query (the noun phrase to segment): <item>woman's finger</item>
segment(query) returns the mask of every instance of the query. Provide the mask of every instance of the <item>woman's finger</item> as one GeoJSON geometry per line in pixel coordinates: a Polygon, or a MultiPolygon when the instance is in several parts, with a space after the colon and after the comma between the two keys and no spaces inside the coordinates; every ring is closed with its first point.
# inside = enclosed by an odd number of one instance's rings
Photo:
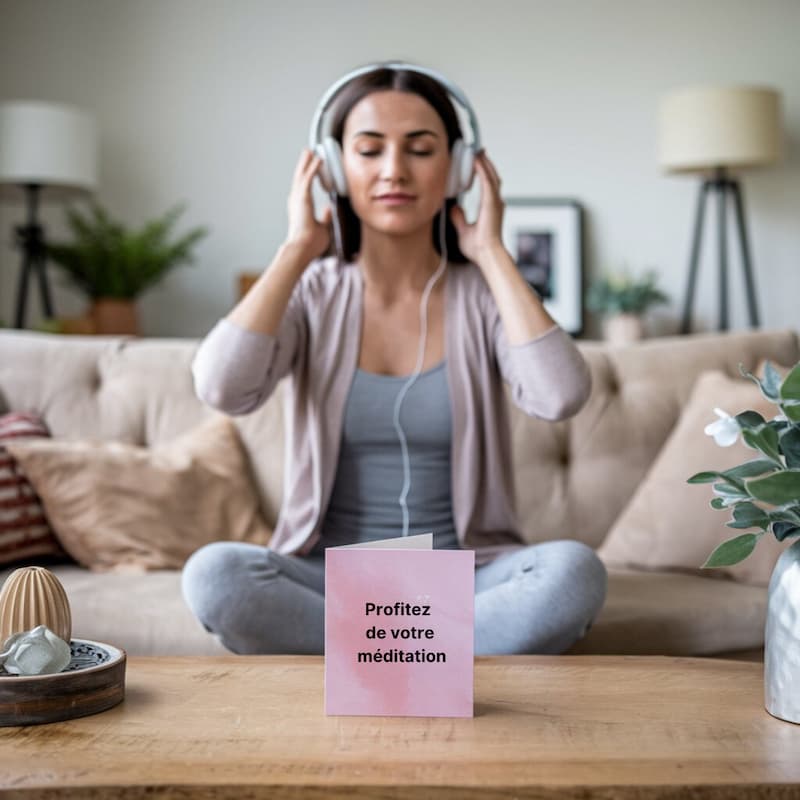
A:
{"type": "Polygon", "coordinates": [[[483,151],[476,157],[475,162],[477,167],[484,181],[490,185],[493,189],[497,188],[496,182],[483,156],[483,151]]]}
{"type": "Polygon", "coordinates": [[[497,171],[493,164],[488,157],[484,151],[482,151],[483,161],[488,173],[492,177],[493,181],[498,189],[499,190],[501,180],[497,171]]]}
{"type": "Polygon", "coordinates": [[[304,148],[296,165],[295,171],[294,175],[295,179],[299,178],[301,174],[302,174],[308,163],[311,152],[309,148],[304,148]]]}
{"type": "Polygon", "coordinates": [[[484,161],[479,154],[475,160],[475,166],[480,176],[482,181],[491,185],[493,182],[486,165],[484,161]]]}
{"type": "Polygon", "coordinates": [[[318,170],[321,163],[321,158],[319,155],[315,155],[311,161],[307,166],[305,171],[302,177],[303,185],[306,186],[310,184],[318,170]]]}

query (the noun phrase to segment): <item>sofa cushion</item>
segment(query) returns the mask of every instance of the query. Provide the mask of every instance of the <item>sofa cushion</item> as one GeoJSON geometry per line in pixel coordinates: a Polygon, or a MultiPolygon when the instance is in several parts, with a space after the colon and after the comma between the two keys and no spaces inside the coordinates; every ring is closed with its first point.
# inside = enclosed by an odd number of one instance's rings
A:
{"type": "MultiPolygon", "coordinates": [[[[181,593],[179,570],[162,570],[139,574],[94,573],[78,565],[66,564],[48,567],[63,585],[71,606],[73,638],[103,642],[123,648],[129,656],[170,656],[230,654],[214,636],[206,631],[184,602],[181,593]]],[[[0,572],[0,582],[4,582],[12,570],[0,572]]]]}
{"type": "MultiPolygon", "coordinates": [[[[170,440],[215,414],[195,396],[190,366],[199,341],[194,339],[106,336],[61,335],[27,331],[0,330],[0,412],[18,408],[39,408],[54,439],[83,439],[90,437],[151,447],[170,440]]],[[[262,510],[266,523],[274,527],[282,496],[284,437],[282,387],[257,412],[234,419],[254,473],[262,510]]]]}
{"type": "Polygon", "coordinates": [[[587,634],[569,649],[568,654],[618,654],[696,656],[710,656],[763,647],[768,594],[764,588],[727,580],[716,580],[675,573],[646,572],[609,568],[609,582],[606,603],[587,634]]]}
{"type": "Polygon", "coordinates": [[[0,565],[23,561],[28,565],[68,560],[68,556],[60,545],[50,525],[41,502],[28,478],[6,446],[10,442],[44,438],[48,438],[50,433],[40,416],[32,412],[13,412],[0,416],[0,565]]]}
{"type": "Polygon", "coordinates": [[[574,418],[554,423],[528,417],[512,405],[511,414],[514,469],[519,522],[526,541],[535,542],[570,537],[598,547],[628,502],[672,431],[700,373],[715,368],[732,377],[739,375],[739,362],[751,371],[766,357],[774,363],[791,364],[800,359],[796,335],[790,331],[757,330],[656,338],[627,347],[613,347],[597,342],[578,343],[591,368],[593,385],[589,401],[574,418]]]}
{"type": "MultiPolygon", "coordinates": [[[[700,372],[715,368],[737,376],[739,361],[751,370],[764,358],[787,365],[800,359],[797,334],[790,330],[755,330],[656,338],[630,347],[615,348],[599,342],[577,342],[591,369],[593,385],[589,403],[573,418],[556,423],[531,418],[511,405],[513,460],[520,530],[528,542],[571,537],[598,547],[671,432],[700,372]]],[[[166,441],[199,423],[211,413],[194,394],[190,368],[198,340],[77,336],[64,336],[24,331],[0,331],[0,411],[11,408],[40,408],[54,437],[115,439],[148,446],[166,441]]],[[[261,408],[234,420],[254,470],[265,519],[273,527],[282,498],[285,445],[282,401],[285,395],[283,383],[261,408]]]]}
{"type": "MultiPolygon", "coordinates": [[[[709,656],[763,646],[767,596],[763,588],[727,581],[719,581],[671,573],[653,573],[610,569],[607,602],[587,634],[567,653],[647,655],[709,656]]],[[[212,634],[208,633],[188,609],[181,595],[181,572],[177,570],[154,571],[144,575],[91,573],[80,566],[64,564],[49,568],[63,583],[72,608],[73,636],[117,645],[133,656],[168,655],[213,655],[229,653],[212,634]]],[[[7,578],[11,570],[0,572],[0,584],[7,578]]]]}
{"type": "Polygon", "coordinates": [[[92,440],[48,440],[8,443],[9,450],[18,459],[43,501],[48,516],[63,546],[79,563],[96,571],[121,571],[180,568],[191,553],[203,545],[216,540],[234,540],[266,545],[272,532],[261,517],[247,462],[233,422],[224,415],[217,415],[176,439],[150,449],[123,443],[92,440]]]}
{"type": "Polygon", "coordinates": [[[701,566],[718,545],[743,532],[725,526],[733,518],[730,511],[712,509],[709,503],[714,496],[710,484],[688,484],[687,479],[696,472],[712,470],[722,471],[760,456],[759,452],[749,448],[740,440],[730,447],[719,447],[712,437],[704,433],[705,426],[716,419],[713,408],[720,407],[732,416],[750,408],[769,420],[777,411],[776,406],[763,397],[758,387],[750,379],[729,377],[718,371],[710,371],[701,375],[675,429],[626,508],[610,530],[607,538],[596,552],[607,565],[623,566],[660,571],[677,570],[713,578],[723,577],[767,587],[775,563],[786,545],[777,541],[771,532],[763,536],[750,556],[732,567],[701,570],[701,566]]]}

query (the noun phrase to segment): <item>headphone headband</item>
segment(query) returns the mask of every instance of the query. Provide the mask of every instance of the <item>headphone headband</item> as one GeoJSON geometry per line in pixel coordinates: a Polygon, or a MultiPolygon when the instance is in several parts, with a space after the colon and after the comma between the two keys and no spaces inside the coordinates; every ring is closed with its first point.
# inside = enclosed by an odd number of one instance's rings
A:
{"type": "Polygon", "coordinates": [[[309,138],[309,147],[314,152],[320,140],[320,127],[324,113],[334,97],[346,83],[363,74],[381,69],[404,70],[416,72],[427,76],[439,82],[461,105],[467,111],[474,138],[471,146],[477,153],[481,148],[480,132],[476,114],[472,106],[462,91],[442,74],[428,68],[401,61],[390,61],[370,64],[353,70],[336,81],[325,93],[319,102],[311,124],[309,138]]]}

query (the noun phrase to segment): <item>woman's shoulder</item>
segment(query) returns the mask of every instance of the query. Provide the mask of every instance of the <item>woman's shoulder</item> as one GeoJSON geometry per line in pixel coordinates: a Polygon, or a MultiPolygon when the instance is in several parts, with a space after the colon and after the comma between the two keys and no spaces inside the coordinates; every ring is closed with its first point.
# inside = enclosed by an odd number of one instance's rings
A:
{"type": "Polygon", "coordinates": [[[300,280],[303,294],[312,302],[325,302],[340,293],[342,286],[346,284],[351,284],[357,272],[355,265],[350,262],[340,263],[336,255],[326,255],[313,259],[303,273],[300,280]]]}

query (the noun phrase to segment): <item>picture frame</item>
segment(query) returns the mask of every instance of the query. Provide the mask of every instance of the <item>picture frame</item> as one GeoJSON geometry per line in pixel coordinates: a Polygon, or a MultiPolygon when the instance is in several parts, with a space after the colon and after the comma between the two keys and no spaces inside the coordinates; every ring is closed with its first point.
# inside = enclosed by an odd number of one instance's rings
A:
{"type": "Polygon", "coordinates": [[[502,234],[503,242],[526,281],[538,294],[548,312],[563,329],[575,337],[583,332],[583,212],[581,204],[572,198],[522,197],[502,198],[505,204],[502,234]]]}

